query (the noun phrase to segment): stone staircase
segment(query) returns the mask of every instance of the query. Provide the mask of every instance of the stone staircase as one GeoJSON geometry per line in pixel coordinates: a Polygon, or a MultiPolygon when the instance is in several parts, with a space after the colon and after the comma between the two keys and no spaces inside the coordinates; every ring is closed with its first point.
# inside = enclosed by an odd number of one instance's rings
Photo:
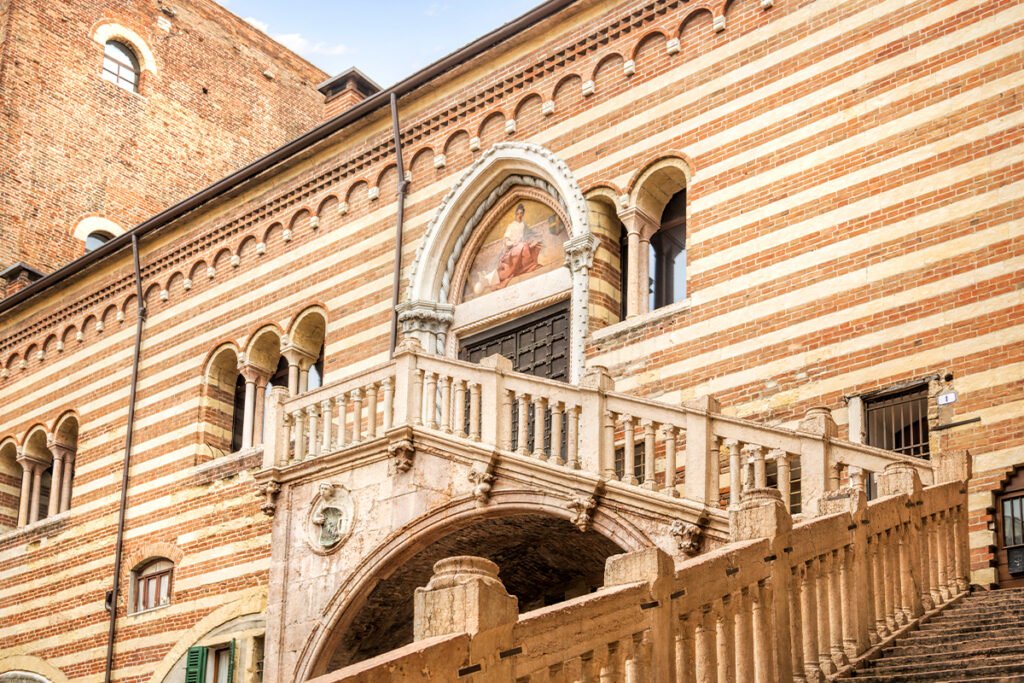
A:
{"type": "Polygon", "coordinates": [[[995,682],[1024,681],[1024,588],[972,592],[928,620],[917,630],[904,634],[882,650],[879,656],[842,678],[863,681],[894,683],[905,681],[950,682],[959,681],[986,681],[995,682]]]}

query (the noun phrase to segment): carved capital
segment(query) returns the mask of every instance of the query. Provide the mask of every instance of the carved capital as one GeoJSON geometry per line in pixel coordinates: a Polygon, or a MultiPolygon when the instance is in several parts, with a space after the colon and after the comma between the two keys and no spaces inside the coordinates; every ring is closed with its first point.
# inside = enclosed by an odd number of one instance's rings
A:
{"type": "Polygon", "coordinates": [[[399,323],[402,327],[403,334],[407,336],[426,332],[432,334],[446,334],[454,319],[454,306],[450,304],[431,301],[419,300],[403,302],[397,307],[399,323]]]}
{"type": "Polygon", "coordinates": [[[564,243],[565,255],[565,265],[574,273],[586,272],[592,267],[598,241],[593,234],[588,233],[571,239],[564,243]]]}

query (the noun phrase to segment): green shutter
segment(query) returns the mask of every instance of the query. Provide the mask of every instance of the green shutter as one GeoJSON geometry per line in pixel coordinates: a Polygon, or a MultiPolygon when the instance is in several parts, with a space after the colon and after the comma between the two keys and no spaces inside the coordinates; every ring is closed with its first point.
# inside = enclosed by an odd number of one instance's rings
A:
{"type": "Polygon", "coordinates": [[[227,683],[234,683],[235,660],[236,656],[236,640],[232,639],[230,642],[230,646],[227,677],[227,683]]]}
{"type": "Polygon", "coordinates": [[[207,647],[192,647],[187,651],[186,658],[186,666],[185,683],[205,683],[206,675],[207,651],[207,647]]]}

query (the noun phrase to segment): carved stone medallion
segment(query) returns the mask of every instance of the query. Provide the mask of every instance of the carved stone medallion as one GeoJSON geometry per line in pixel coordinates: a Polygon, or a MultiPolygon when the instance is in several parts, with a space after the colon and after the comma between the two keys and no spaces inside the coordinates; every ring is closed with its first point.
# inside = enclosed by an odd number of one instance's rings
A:
{"type": "Polygon", "coordinates": [[[342,545],[351,532],[353,524],[354,509],[351,495],[347,489],[338,484],[322,482],[316,495],[311,502],[307,523],[307,541],[312,549],[321,555],[332,552],[342,545]]]}

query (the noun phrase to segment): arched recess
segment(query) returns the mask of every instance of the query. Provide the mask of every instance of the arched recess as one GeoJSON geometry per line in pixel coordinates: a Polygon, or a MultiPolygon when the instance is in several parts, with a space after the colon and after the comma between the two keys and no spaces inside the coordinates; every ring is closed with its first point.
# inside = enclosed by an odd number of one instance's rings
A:
{"type": "Polygon", "coordinates": [[[200,428],[199,435],[201,455],[206,458],[216,457],[232,452],[235,444],[240,444],[241,417],[236,409],[239,402],[236,398],[236,391],[239,375],[239,353],[232,343],[220,345],[212,354],[205,366],[203,379],[202,398],[200,406],[200,428]]]}
{"type": "Polygon", "coordinates": [[[591,330],[600,329],[620,321],[625,318],[626,236],[625,229],[618,214],[619,193],[609,187],[595,187],[587,193],[590,226],[598,242],[594,258],[594,267],[591,272],[590,315],[591,330]]]}
{"type": "Polygon", "coordinates": [[[21,456],[32,468],[33,475],[31,481],[27,524],[31,524],[47,517],[50,505],[50,499],[53,494],[53,457],[48,445],[48,435],[43,425],[38,425],[28,432],[21,449],[21,456]]]}
{"type": "Polygon", "coordinates": [[[294,359],[299,367],[300,375],[298,393],[318,388],[324,384],[324,357],[327,317],[324,309],[318,305],[303,311],[297,316],[289,328],[283,352],[290,366],[294,359]]]}
{"type": "Polygon", "coordinates": [[[30,655],[12,655],[0,658],[0,683],[68,683],[68,677],[58,668],[39,657],[30,655]]]}
{"type": "Polygon", "coordinates": [[[383,653],[411,640],[413,590],[427,583],[435,560],[461,554],[483,556],[497,563],[507,590],[520,599],[520,613],[584,593],[603,584],[604,560],[610,555],[637,550],[654,545],[638,530],[623,519],[597,506],[589,529],[584,533],[571,524],[568,511],[549,496],[534,491],[514,490],[496,492],[487,506],[480,508],[473,499],[459,500],[416,519],[368,554],[335,593],[323,611],[318,624],[300,651],[293,680],[304,681],[344,665],[351,651],[344,649],[358,639],[364,641],[352,662],[371,656],[377,646],[383,653]]]}
{"type": "Polygon", "coordinates": [[[0,442],[0,533],[7,530],[13,529],[17,526],[19,510],[20,492],[23,476],[23,470],[17,459],[17,445],[13,438],[9,437],[0,442]]]}
{"type": "Polygon", "coordinates": [[[578,381],[583,369],[583,341],[588,325],[588,280],[595,242],[589,227],[586,201],[573,174],[566,164],[550,151],[536,144],[523,142],[503,142],[490,147],[458,180],[444,199],[427,229],[412,266],[406,299],[398,310],[405,333],[417,336],[428,352],[454,354],[454,348],[445,343],[456,312],[451,291],[457,263],[485,216],[512,186],[523,186],[545,193],[558,203],[565,217],[568,239],[564,244],[566,265],[569,269],[571,300],[571,340],[569,356],[570,381],[578,381]]]}

